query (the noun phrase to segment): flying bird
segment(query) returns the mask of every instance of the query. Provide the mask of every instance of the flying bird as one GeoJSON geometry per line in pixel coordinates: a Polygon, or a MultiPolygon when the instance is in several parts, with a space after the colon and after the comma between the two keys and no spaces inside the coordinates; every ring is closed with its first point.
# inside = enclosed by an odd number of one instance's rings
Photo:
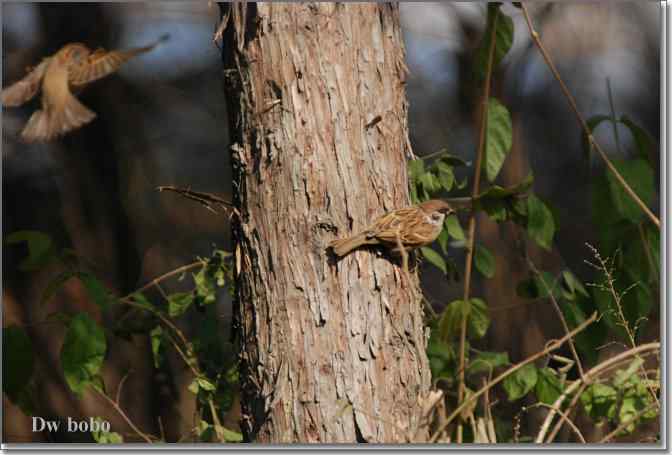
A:
{"type": "Polygon", "coordinates": [[[44,59],[22,79],[3,89],[1,93],[2,105],[6,107],[20,106],[35,97],[41,88],[41,108],[32,114],[21,134],[22,139],[27,142],[44,142],[49,141],[91,122],[97,115],[85,106],[73,95],[92,82],[114,73],[125,62],[131,58],[151,50],[162,41],[167,40],[166,35],[152,45],[123,51],[99,49],[93,52],[86,46],[80,43],[67,44],[55,54],[44,59]]]}

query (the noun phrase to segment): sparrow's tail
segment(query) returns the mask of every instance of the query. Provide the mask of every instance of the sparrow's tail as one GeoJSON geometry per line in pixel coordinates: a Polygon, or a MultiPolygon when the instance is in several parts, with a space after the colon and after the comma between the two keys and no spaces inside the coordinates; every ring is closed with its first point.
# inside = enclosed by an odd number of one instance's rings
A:
{"type": "Polygon", "coordinates": [[[77,128],[93,120],[97,115],[77,100],[72,94],[68,94],[67,98],[63,104],[49,109],[41,109],[33,113],[22,133],[22,138],[27,142],[43,142],[52,140],[77,128]]]}
{"type": "Polygon", "coordinates": [[[332,249],[332,250],[336,256],[341,257],[345,256],[362,245],[375,244],[379,242],[374,238],[367,238],[366,232],[361,233],[345,239],[335,240],[329,243],[328,248],[332,249]]]}

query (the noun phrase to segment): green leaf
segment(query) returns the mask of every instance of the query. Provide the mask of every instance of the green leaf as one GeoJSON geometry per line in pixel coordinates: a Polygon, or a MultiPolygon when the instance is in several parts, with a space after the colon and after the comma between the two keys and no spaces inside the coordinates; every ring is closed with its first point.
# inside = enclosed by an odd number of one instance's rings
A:
{"type": "Polygon", "coordinates": [[[241,433],[234,431],[222,426],[219,427],[223,435],[226,442],[234,443],[238,443],[243,442],[243,437],[241,433]]]}
{"type": "Polygon", "coordinates": [[[534,278],[535,283],[538,293],[539,298],[550,298],[552,294],[552,296],[557,299],[560,297],[560,284],[556,278],[550,272],[542,271],[535,275],[534,278]]]}
{"type": "Polygon", "coordinates": [[[5,242],[8,244],[17,244],[22,242],[26,242],[28,247],[28,257],[21,261],[18,268],[23,271],[32,271],[40,269],[56,257],[52,240],[47,234],[37,231],[23,230],[25,231],[17,231],[7,236],[5,242]]]}
{"type": "Polygon", "coordinates": [[[449,238],[449,234],[446,228],[442,229],[438,237],[437,236],[437,241],[444,255],[447,253],[447,249],[449,238]]]}
{"type": "Polygon", "coordinates": [[[491,278],[495,275],[496,265],[495,258],[489,250],[483,246],[476,244],[475,249],[474,262],[477,269],[481,274],[487,278],[491,278]]]}
{"type": "Polygon", "coordinates": [[[132,294],[131,298],[134,302],[137,305],[151,312],[152,311],[156,310],[149,300],[141,293],[137,292],[133,294],[132,294]]]}
{"type": "Polygon", "coordinates": [[[197,395],[199,391],[199,387],[200,388],[198,380],[195,378],[190,384],[188,387],[188,390],[195,395],[197,395]]]}
{"type": "Polygon", "coordinates": [[[562,273],[564,283],[569,290],[571,295],[574,296],[577,292],[585,297],[590,297],[587,291],[579,279],[569,270],[564,270],[562,273]]]}
{"type": "Polygon", "coordinates": [[[89,296],[103,311],[107,310],[114,299],[113,297],[104,285],[93,275],[87,272],[78,273],[78,277],[84,286],[89,296]]]}
{"type": "Polygon", "coordinates": [[[622,401],[619,410],[618,414],[620,423],[631,422],[623,428],[623,434],[631,433],[635,430],[638,419],[633,421],[639,411],[636,405],[637,399],[633,397],[625,397],[622,401]]]}
{"type": "Polygon", "coordinates": [[[508,365],[510,364],[507,352],[480,352],[470,364],[467,370],[467,374],[474,374],[484,372],[491,373],[495,368],[508,365]]]}
{"type": "Polygon", "coordinates": [[[3,354],[2,387],[3,391],[12,402],[20,405],[23,400],[28,385],[32,378],[34,365],[34,357],[32,341],[26,332],[21,328],[15,325],[11,325],[2,329],[2,348],[3,354]]]}
{"type": "Polygon", "coordinates": [[[410,160],[408,163],[409,179],[417,179],[421,175],[425,173],[425,162],[421,159],[417,159],[413,160],[410,160]]]}
{"type": "Polygon", "coordinates": [[[552,213],[546,205],[534,194],[530,194],[527,201],[528,219],[527,231],[529,236],[540,246],[550,251],[552,245],[555,229],[555,224],[552,213]]]}
{"type": "Polygon", "coordinates": [[[449,376],[451,373],[449,366],[454,363],[455,358],[455,354],[452,344],[442,341],[435,330],[432,330],[427,348],[427,355],[429,359],[431,372],[433,378],[444,376],[449,376]]]}
{"type": "Polygon", "coordinates": [[[445,191],[451,191],[455,181],[453,167],[446,163],[445,161],[440,160],[436,162],[435,166],[438,173],[438,178],[441,185],[445,191]]]}
{"type": "Polygon", "coordinates": [[[158,369],[163,361],[164,341],[163,330],[161,326],[157,325],[150,333],[151,346],[153,355],[154,367],[158,369]]]}
{"type": "Polygon", "coordinates": [[[104,421],[99,417],[95,417],[93,420],[98,423],[97,424],[98,431],[91,431],[91,434],[95,442],[101,444],[119,444],[124,442],[122,437],[119,433],[103,431],[101,428],[101,426],[104,421]]]}
{"type": "Polygon", "coordinates": [[[490,182],[495,180],[512,146],[512,124],[510,115],[506,107],[494,98],[489,98],[488,103],[485,160],[485,168],[487,177],[490,182]]]}
{"type": "Polygon", "coordinates": [[[532,277],[518,283],[516,291],[519,297],[532,299],[549,298],[552,294],[556,299],[560,297],[560,288],[559,284],[555,278],[550,272],[542,271],[532,277]]]}
{"type": "Polygon", "coordinates": [[[443,311],[439,320],[438,328],[440,341],[449,342],[452,337],[460,335],[462,321],[463,317],[467,317],[468,322],[467,327],[469,335],[473,338],[482,338],[486,333],[490,323],[489,312],[486,304],[482,299],[476,298],[471,298],[467,304],[462,300],[456,300],[449,303],[443,311]]]}
{"type": "Polygon", "coordinates": [[[605,384],[599,383],[593,383],[581,395],[580,400],[587,414],[594,420],[610,419],[615,416],[616,407],[616,403],[618,395],[615,389],[605,384]]]}
{"type": "Polygon", "coordinates": [[[638,380],[637,373],[640,367],[643,365],[644,361],[642,358],[637,357],[631,362],[626,370],[617,370],[614,376],[613,385],[617,388],[621,388],[632,379],[638,380]]]}
{"type": "Polygon", "coordinates": [[[444,153],[439,157],[437,161],[440,161],[448,165],[453,168],[456,167],[464,167],[469,165],[469,163],[459,157],[452,155],[448,153],[448,149],[443,149],[444,153]]]}
{"type": "Polygon", "coordinates": [[[478,203],[489,199],[505,199],[511,197],[509,196],[518,195],[527,192],[531,187],[534,181],[534,176],[530,173],[524,180],[514,185],[504,187],[497,185],[492,185],[482,192],[475,198],[478,203]]]}
{"type": "Polygon", "coordinates": [[[216,291],[215,282],[218,280],[215,276],[219,270],[219,268],[210,264],[208,266],[201,268],[198,273],[193,275],[195,286],[196,284],[195,293],[195,300],[197,300],[199,304],[204,305],[213,304],[216,300],[216,291]]]}
{"type": "Polygon", "coordinates": [[[428,247],[422,247],[420,248],[424,258],[428,260],[432,264],[440,269],[445,274],[447,274],[447,267],[445,261],[437,252],[432,249],[428,247]]]}
{"type": "Polygon", "coordinates": [[[475,71],[478,79],[481,80],[485,79],[489,57],[489,53],[493,31],[495,34],[495,45],[492,68],[494,72],[509,51],[513,43],[514,27],[512,19],[501,11],[499,4],[491,2],[488,6],[488,12],[486,29],[475,56],[475,71]]]}
{"type": "Polygon", "coordinates": [[[459,335],[463,317],[468,316],[471,310],[471,306],[463,300],[454,300],[446,306],[441,315],[438,326],[439,338],[441,341],[448,342],[452,338],[459,335]]]}
{"type": "Polygon", "coordinates": [[[204,377],[200,377],[196,379],[198,383],[200,389],[207,391],[212,391],[216,390],[216,386],[210,381],[206,378],[204,377]]]}
{"type": "Polygon", "coordinates": [[[536,385],[538,376],[536,367],[531,363],[525,365],[515,372],[505,378],[502,383],[503,387],[506,392],[509,401],[514,401],[526,395],[536,385]]]}
{"type": "Polygon", "coordinates": [[[469,332],[472,337],[477,339],[483,337],[486,333],[490,323],[489,312],[487,305],[481,298],[470,298],[470,307],[468,325],[469,332]]]}
{"type": "MultiPolygon", "coordinates": [[[[592,134],[595,129],[603,122],[611,119],[611,117],[606,115],[596,115],[591,117],[586,121],[588,129],[592,134]]],[[[592,151],[590,142],[589,142],[587,134],[584,132],[582,135],[582,147],[585,159],[588,161],[590,160],[590,155],[592,151]]]]}
{"type": "Polygon", "coordinates": [[[61,364],[66,381],[71,389],[79,396],[88,385],[93,385],[94,381],[100,370],[106,353],[106,340],[104,332],[93,319],[85,313],[80,313],[73,317],[67,330],[61,351],[61,364]]]}
{"type": "MultiPolygon", "coordinates": [[[[650,207],[655,195],[655,181],[652,169],[648,163],[640,158],[635,160],[613,160],[613,165],[633,190],[646,205],[650,207]]],[[[625,191],[612,172],[608,172],[607,175],[612,201],[617,212],[621,217],[626,219],[633,223],[639,223],[645,215],[640,208],[625,191]]]]}
{"type": "Polygon", "coordinates": [[[655,142],[651,135],[642,128],[636,124],[627,116],[623,115],[619,121],[629,129],[635,142],[639,156],[646,161],[657,159],[657,150],[655,142]]]}
{"type": "Polygon", "coordinates": [[[462,240],[462,241],[466,239],[464,232],[460,224],[458,217],[455,215],[450,215],[445,217],[444,226],[445,229],[450,236],[456,240],[462,240]]]}
{"type": "Polygon", "coordinates": [[[538,376],[535,388],[535,393],[538,399],[543,403],[551,405],[555,402],[562,393],[563,389],[562,383],[555,372],[549,368],[538,369],[538,376]]]}
{"type": "Polygon", "coordinates": [[[187,310],[194,300],[194,295],[190,292],[178,292],[168,296],[168,312],[170,317],[177,317],[183,314],[187,310]]]}

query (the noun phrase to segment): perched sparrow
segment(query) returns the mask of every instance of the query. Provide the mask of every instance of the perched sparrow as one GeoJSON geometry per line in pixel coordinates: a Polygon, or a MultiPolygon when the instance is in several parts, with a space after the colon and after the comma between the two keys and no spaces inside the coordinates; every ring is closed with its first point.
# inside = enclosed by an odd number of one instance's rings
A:
{"type": "Polygon", "coordinates": [[[124,51],[107,51],[100,49],[92,53],[84,44],[75,43],[66,45],[55,54],[44,59],[21,80],[2,90],[1,97],[3,106],[10,107],[22,105],[34,97],[40,88],[42,89],[42,109],[34,111],[21,135],[25,142],[48,141],[79,127],[93,120],[97,115],[79,102],[70,90],[77,92],[86,85],[113,73],[125,62],[136,55],[149,51],[156,46],[158,42],[153,45],[124,51]]]}
{"type": "Polygon", "coordinates": [[[432,243],[441,232],[445,216],[455,211],[447,202],[440,200],[430,200],[420,204],[395,210],[384,215],[377,219],[373,224],[363,231],[351,237],[331,242],[329,246],[335,254],[340,257],[347,255],[353,250],[364,245],[382,245],[390,248],[393,252],[402,253],[399,249],[399,242],[405,250],[411,250],[432,243]]]}

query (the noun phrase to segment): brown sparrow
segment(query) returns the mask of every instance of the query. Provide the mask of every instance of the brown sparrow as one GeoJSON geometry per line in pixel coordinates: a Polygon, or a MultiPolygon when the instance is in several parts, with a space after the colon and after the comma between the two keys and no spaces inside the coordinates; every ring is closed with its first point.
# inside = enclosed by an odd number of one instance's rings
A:
{"type": "Polygon", "coordinates": [[[405,251],[400,251],[399,244],[406,250],[410,250],[430,244],[438,237],[442,229],[445,216],[454,212],[453,207],[443,200],[430,200],[420,204],[395,210],[380,217],[371,225],[360,233],[348,238],[333,241],[328,245],[337,257],[345,256],[358,247],[365,245],[382,245],[399,254],[405,254],[405,251]]]}
{"type": "Polygon", "coordinates": [[[1,97],[3,106],[8,107],[20,106],[34,97],[41,87],[42,93],[42,108],[33,113],[21,135],[25,142],[48,141],[75,129],[93,120],[97,115],[80,103],[70,90],[78,91],[88,84],[111,74],[117,70],[125,62],[136,55],[152,50],[157,44],[125,51],[108,51],[100,49],[93,52],[83,44],[74,43],[64,46],[55,54],[42,60],[40,64],[31,70],[24,78],[2,90],[1,97]]]}

